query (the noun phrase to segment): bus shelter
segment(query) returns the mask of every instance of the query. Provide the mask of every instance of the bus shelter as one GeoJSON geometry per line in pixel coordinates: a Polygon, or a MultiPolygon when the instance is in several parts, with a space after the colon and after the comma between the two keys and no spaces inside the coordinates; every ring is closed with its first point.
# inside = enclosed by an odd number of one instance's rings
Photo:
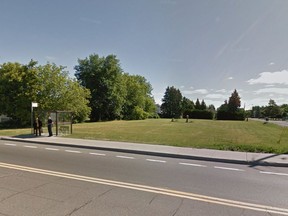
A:
{"type": "Polygon", "coordinates": [[[53,132],[57,135],[55,136],[61,135],[59,136],[63,135],[72,134],[72,122],[73,118],[72,113],[71,111],[48,111],[46,115],[46,119],[47,119],[45,123],[47,124],[48,117],[50,116],[53,122],[53,132]]]}
{"type": "MultiPolygon", "coordinates": [[[[33,119],[40,118],[40,119],[42,122],[42,128],[44,128],[45,130],[43,131],[46,131],[46,127],[48,128],[48,118],[51,117],[53,123],[52,130],[54,135],[59,136],[70,134],[72,134],[72,124],[73,116],[71,111],[58,111],[60,110],[52,111],[43,111],[33,110],[33,119]]],[[[31,133],[33,133],[32,123],[32,119],[31,122],[31,133]]]]}

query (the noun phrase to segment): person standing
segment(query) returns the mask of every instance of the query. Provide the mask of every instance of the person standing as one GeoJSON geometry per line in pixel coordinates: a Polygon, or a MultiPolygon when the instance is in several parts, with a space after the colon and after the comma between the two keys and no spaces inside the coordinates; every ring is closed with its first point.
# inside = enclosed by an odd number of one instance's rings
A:
{"type": "Polygon", "coordinates": [[[50,116],[48,118],[48,123],[47,121],[48,125],[48,129],[49,137],[53,136],[52,128],[53,122],[50,116]]]}
{"type": "Polygon", "coordinates": [[[38,135],[38,118],[37,118],[35,119],[34,119],[33,123],[34,133],[37,137],[38,135]]]}
{"type": "Polygon", "coordinates": [[[38,118],[38,124],[39,136],[41,136],[42,130],[42,122],[40,118],[38,118]]]}

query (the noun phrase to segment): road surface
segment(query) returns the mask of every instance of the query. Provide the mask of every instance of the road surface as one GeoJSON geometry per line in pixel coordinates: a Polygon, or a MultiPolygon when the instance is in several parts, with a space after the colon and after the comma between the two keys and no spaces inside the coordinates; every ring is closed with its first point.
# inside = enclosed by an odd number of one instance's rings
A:
{"type": "Polygon", "coordinates": [[[214,215],[288,215],[288,172],[286,168],[261,166],[252,166],[168,158],[100,151],[88,149],[58,147],[0,140],[0,216],[15,215],[28,216],[41,215],[122,215],[169,215],[174,216],[191,215],[195,216],[214,215]]]}

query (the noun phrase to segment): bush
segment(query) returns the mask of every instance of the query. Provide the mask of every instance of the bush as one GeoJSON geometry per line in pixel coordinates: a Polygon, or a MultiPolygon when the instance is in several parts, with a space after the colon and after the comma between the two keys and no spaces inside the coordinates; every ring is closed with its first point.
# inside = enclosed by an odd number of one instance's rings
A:
{"type": "Polygon", "coordinates": [[[239,111],[233,112],[222,110],[218,110],[216,116],[217,120],[245,120],[245,113],[243,111],[239,111]]]}
{"type": "Polygon", "coordinates": [[[185,111],[183,114],[183,118],[186,118],[187,115],[189,115],[189,118],[198,119],[213,119],[213,112],[208,110],[202,110],[194,109],[196,110],[185,111]]]}

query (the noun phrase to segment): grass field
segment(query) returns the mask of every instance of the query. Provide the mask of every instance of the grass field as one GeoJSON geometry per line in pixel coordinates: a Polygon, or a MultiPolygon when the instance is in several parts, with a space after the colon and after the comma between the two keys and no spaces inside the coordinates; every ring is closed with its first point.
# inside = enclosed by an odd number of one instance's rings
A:
{"type": "MultiPolygon", "coordinates": [[[[118,121],[90,123],[77,124],[73,125],[73,134],[66,137],[75,138],[122,141],[166,145],[186,147],[205,148],[224,150],[258,152],[281,153],[288,153],[288,127],[281,127],[271,123],[265,124],[258,121],[224,121],[202,120],[191,120],[187,124],[184,119],[177,120],[173,122],[169,119],[150,119],[141,121],[118,121]]],[[[0,135],[7,135],[11,136],[21,134],[30,133],[30,129],[23,129],[19,130],[0,130],[0,135]]]]}

